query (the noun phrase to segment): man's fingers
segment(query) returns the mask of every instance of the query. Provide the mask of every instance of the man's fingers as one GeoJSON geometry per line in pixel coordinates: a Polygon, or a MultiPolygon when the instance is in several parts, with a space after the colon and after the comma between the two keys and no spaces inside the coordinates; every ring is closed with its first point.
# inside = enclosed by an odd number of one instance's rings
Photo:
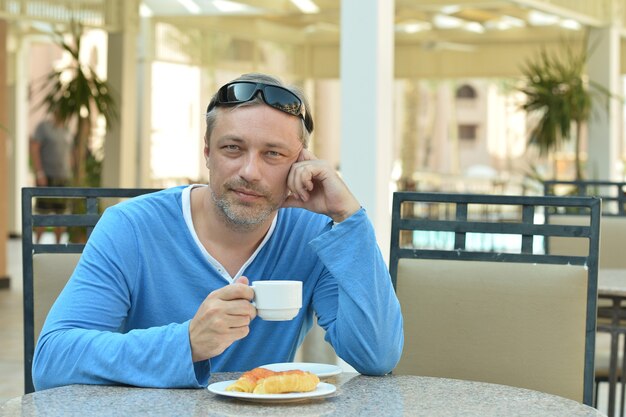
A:
{"type": "Polygon", "coordinates": [[[223,301],[222,309],[225,314],[231,316],[253,317],[256,316],[255,308],[248,300],[242,299],[235,300],[223,301]]]}
{"type": "Polygon", "coordinates": [[[250,300],[254,297],[254,292],[250,286],[241,282],[237,282],[226,286],[218,290],[214,294],[220,299],[226,301],[241,299],[250,300]]]}
{"type": "Polygon", "coordinates": [[[249,285],[249,281],[247,277],[243,276],[242,276],[238,278],[234,281],[234,283],[238,283],[246,285],[249,285]]]}
{"type": "Polygon", "coordinates": [[[312,152],[308,150],[303,148],[300,153],[297,161],[300,162],[310,160],[316,160],[317,158],[312,152]]]}
{"type": "Polygon", "coordinates": [[[315,188],[315,181],[323,181],[327,174],[325,172],[325,166],[316,160],[307,160],[294,164],[292,167],[288,177],[287,184],[290,191],[298,198],[306,202],[315,188]]]}
{"type": "Polygon", "coordinates": [[[305,171],[307,171],[301,167],[294,167],[292,170],[290,177],[289,175],[288,187],[293,194],[293,196],[305,202],[308,196],[309,187],[312,189],[312,181],[309,186],[310,177],[305,171]]]}
{"type": "Polygon", "coordinates": [[[292,194],[286,198],[282,205],[283,208],[293,207],[294,208],[304,208],[305,206],[304,202],[297,197],[296,198],[295,194],[292,194]]]}
{"type": "Polygon", "coordinates": [[[227,314],[224,318],[223,324],[225,329],[229,331],[232,329],[235,329],[243,327],[248,327],[253,318],[248,314],[227,314]]]}
{"type": "MultiPolygon", "coordinates": [[[[298,159],[292,166],[287,179],[287,188],[292,192],[292,197],[303,201],[307,201],[309,197],[309,193],[313,190],[314,186],[313,179],[316,174],[314,162],[307,162],[317,160],[316,156],[311,152],[303,148],[300,152],[298,159]]],[[[290,206],[295,207],[295,202],[292,202],[290,206]]]]}

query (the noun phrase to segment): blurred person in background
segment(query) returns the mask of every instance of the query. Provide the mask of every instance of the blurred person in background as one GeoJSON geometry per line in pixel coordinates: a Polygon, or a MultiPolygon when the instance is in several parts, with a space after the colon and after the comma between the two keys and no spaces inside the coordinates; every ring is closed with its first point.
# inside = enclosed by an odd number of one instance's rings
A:
{"type": "MultiPolygon", "coordinates": [[[[40,187],[53,186],[67,186],[71,183],[72,169],[72,154],[73,136],[67,125],[67,120],[57,111],[39,123],[30,139],[30,155],[35,176],[36,186],[40,187]]],[[[67,200],[54,198],[38,198],[34,209],[40,214],[63,213],[67,212],[67,200]]],[[[56,227],[54,231],[56,243],[59,243],[66,228],[56,227]]],[[[38,227],[36,231],[36,242],[38,244],[46,228],[38,227]]]]}

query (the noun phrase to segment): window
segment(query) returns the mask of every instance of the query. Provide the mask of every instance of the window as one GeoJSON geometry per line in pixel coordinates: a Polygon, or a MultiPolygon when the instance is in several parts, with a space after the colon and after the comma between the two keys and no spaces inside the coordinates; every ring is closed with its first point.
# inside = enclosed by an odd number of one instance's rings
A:
{"type": "Polygon", "coordinates": [[[472,124],[459,124],[458,127],[458,138],[462,140],[475,140],[477,137],[477,127],[479,126],[472,124]]]}
{"type": "Polygon", "coordinates": [[[477,97],[476,90],[471,86],[467,84],[464,84],[456,90],[456,98],[459,99],[476,99],[477,97]]]}

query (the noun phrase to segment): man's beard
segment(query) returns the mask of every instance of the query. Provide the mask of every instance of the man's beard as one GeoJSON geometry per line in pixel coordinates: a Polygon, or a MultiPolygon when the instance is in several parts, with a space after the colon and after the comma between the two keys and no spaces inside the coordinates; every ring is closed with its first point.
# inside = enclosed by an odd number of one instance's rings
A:
{"type": "Polygon", "coordinates": [[[213,202],[228,223],[239,230],[252,230],[269,219],[272,214],[282,205],[282,201],[278,202],[273,200],[269,197],[270,193],[257,186],[254,186],[242,179],[238,179],[224,184],[222,188],[224,191],[218,196],[210,185],[209,188],[213,202]],[[244,188],[262,196],[267,203],[262,205],[255,204],[247,205],[229,198],[228,194],[233,192],[232,190],[238,188],[244,188]]]}

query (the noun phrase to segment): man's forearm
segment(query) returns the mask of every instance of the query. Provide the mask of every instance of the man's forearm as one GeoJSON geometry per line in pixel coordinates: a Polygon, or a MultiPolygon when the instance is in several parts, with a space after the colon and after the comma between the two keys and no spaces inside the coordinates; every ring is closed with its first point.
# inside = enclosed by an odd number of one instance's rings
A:
{"type": "Polygon", "coordinates": [[[209,376],[207,363],[192,364],[187,335],[187,323],[131,331],[125,334],[76,328],[68,330],[55,330],[41,336],[33,363],[33,380],[37,390],[72,384],[121,384],[145,387],[166,388],[196,388],[206,385],[209,376]],[[206,371],[196,371],[205,367],[206,371]]]}
{"type": "Polygon", "coordinates": [[[37,142],[31,139],[29,149],[34,172],[37,178],[45,177],[45,172],[43,168],[43,165],[41,161],[41,145],[37,142]]]}
{"type": "MultiPolygon", "coordinates": [[[[370,374],[384,374],[392,370],[399,360],[403,346],[403,324],[400,306],[392,286],[388,270],[376,243],[373,229],[363,209],[336,227],[312,242],[320,258],[329,271],[337,286],[336,317],[321,317],[320,324],[325,326],[336,353],[361,373],[370,374]]],[[[329,278],[328,283],[323,285],[332,285],[329,278]]]]}

